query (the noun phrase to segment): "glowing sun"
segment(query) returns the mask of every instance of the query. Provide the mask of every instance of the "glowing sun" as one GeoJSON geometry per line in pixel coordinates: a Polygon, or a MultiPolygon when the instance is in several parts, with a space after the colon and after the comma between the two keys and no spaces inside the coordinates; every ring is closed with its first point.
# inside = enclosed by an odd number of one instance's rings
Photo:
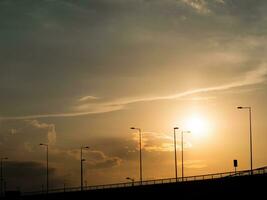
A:
{"type": "Polygon", "coordinates": [[[208,121],[205,117],[200,115],[195,114],[187,118],[185,122],[185,126],[186,130],[191,132],[193,136],[198,136],[196,137],[204,136],[209,132],[210,126],[209,122],[208,121]]]}

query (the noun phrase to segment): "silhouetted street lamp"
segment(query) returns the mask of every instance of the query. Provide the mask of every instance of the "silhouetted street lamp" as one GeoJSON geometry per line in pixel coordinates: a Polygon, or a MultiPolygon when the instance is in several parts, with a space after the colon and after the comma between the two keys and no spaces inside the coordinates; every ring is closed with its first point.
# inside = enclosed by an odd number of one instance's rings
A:
{"type": "Polygon", "coordinates": [[[40,146],[45,146],[47,151],[46,154],[47,167],[46,168],[46,179],[47,177],[46,184],[47,186],[46,187],[47,191],[46,189],[47,195],[49,191],[49,172],[48,161],[49,163],[48,158],[48,144],[46,144],[40,143],[40,146]]]}
{"type": "Polygon", "coordinates": [[[182,182],[184,179],[184,161],[183,156],[184,158],[183,153],[183,134],[186,133],[190,133],[190,131],[182,131],[181,134],[181,140],[182,154],[182,182]]]}
{"type": "Polygon", "coordinates": [[[176,183],[178,179],[178,177],[177,170],[178,172],[177,165],[177,157],[176,142],[176,130],[180,129],[178,127],[174,127],[174,147],[175,161],[175,173],[176,183]]]}
{"type": "Polygon", "coordinates": [[[243,107],[240,106],[236,108],[239,109],[248,109],[249,111],[249,117],[250,133],[250,164],[251,176],[253,173],[253,153],[252,138],[252,127],[251,112],[251,107],[243,107]]]}
{"type": "Polygon", "coordinates": [[[134,181],[136,181],[132,178],[128,177],[126,177],[126,179],[132,182],[132,186],[134,186],[134,181]]]}
{"type": "Polygon", "coordinates": [[[81,191],[83,191],[83,162],[86,160],[84,159],[83,158],[83,153],[82,155],[83,151],[81,150],[85,149],[89,149],[89,147],[87,146],[83,147],[83,145],[80,149],[80,163],[81,167],[80,165],[81,169],[81,191]]]}
{"type": "Polygon", "coordinates": [[[0,158],[1,166],[1,197],[5,196],[4,195],[3,188],[3,184],[4,186],[3,182],[4,178],[3,180],[3,160],[7,160],[9,158],[5,157],[1,157],[3,158],[0,158]]]}
{"type": "Polygon", "coordinates": [[[140,157],[140,183],[142,186],[142,132],[140,128],[131,127],[132,130],[138,130],[139,134],[139,139],[140,151],[139,149],[140,157]]]}

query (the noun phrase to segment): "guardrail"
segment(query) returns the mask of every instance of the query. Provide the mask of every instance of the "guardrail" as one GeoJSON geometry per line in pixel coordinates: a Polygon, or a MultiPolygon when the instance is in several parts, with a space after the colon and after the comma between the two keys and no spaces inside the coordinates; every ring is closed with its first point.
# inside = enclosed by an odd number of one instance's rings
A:
{"type": "MultiPolygon", "coordinates": [[[[180,176],[176,181],[176,178],[167,178],[163,179],[147,180],[142,182],[142,185],[140,181],[134,182],[127,182],[112,184],[101,185],[89,186],[83,187],[83,191],[94,190],[109,189],[116,188],[135,187],[149,185],[165,184],[169,183],[184,182],[194,181],[207,180],[217,179],[229,177],[240,176],[246,176],[251,175],[251,171],[249,170],[243,170],[245,171],[229,172],[220,173],[201,175],[184,177],[183,180],[180,176]]],[[[52,193],[59,193],[70,192],[81,191],[81,187],[70,187],[66,188],[49,189],[49,194],[52,193]]],[[[267,167],[263,167],[263,168],[254,169],[253,171],[253,175],[262,174],[267,174],[267,167]]],[[[46,194],[46,191],[35,191],[31,192],[24,192],[23,195],[29,195],[46,194]]]]}

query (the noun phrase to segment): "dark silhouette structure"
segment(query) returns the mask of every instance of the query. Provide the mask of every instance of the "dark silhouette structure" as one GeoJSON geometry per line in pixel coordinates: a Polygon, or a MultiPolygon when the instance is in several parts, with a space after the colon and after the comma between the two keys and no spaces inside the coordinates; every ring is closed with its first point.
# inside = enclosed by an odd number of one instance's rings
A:
{"type": "Polygon", "coordinates": [[[4,185],[3,170],[3,161],[9,159],[6,157],[2,157],[4,158],[0,158],[0,180],[1,178],[0,182],[1,186],[0,191],[1,189],[0,193],[0,197],[4,196],[4,185]]]}
{"type": "Polygon", "coordinates": [[[48,153],[49,149],[48,151],[49,147],[48,144],[46,144],[40,143],[40,146],[45,146],[46,148],[46,191],[48,195],[49,191],[49,165],[48,162],[49,164],[49,159],[48,155],[50,155],[48,153]]]}
{"type": "Polygon", "coordinates": [[[174,127],[174,149],[175,163],[175,173],[176,183],[178,179],[178,175],[177,162],[177,155],[176,140],[176,130],[180,129],[178,128],[180,127],[174,127]]]}
{"type": "Polygon", "coordinates": [[[142,132],[141,128],[132,127],[129,129],[136,130],[137,130],[139,134],[139,157],[140,165],[139,163],[140,169],[140,182],[142,186],[142,178],[143,180],[142,176],[143,178],[142,173],[142,132]]]}
{"type": "Polygon", "coordinates": [[[25,194],[21,196],[7,196],[6,199],[19,199],[23,200],[48,199],[54,200],[73,199],[88,199],[93,197],[100,198],[108,197],[109,198],[124,199],[139,198],[147,195],[151,198],[163,197],[166,198],[171,195],[177,199],[194,199],[198,198],[205,199],[239,199],[242,197],[253,197],[253,199],[260,195],[264,200],[266,195],[267,171],[267,167],[254,170],[252,176],[250,170],[237,172],[237,173],[232,172],[226,173],[212,174],[200,176],[184,177],[184,182],[180,178],[178,183],[175,179],[166,179],[147,181],[143,181],[141,186],[140,182],[135,182],[134,188],[131,183],[128,183],[99,186],[91,186],[87,188],[84,188],[84,191],[74,190],[75,188],[68,192],[64,192],[59,190],[50,190],[49,195],[38,193],[25,194]]]}
{"type": "Polygon", "coordinates": [[[250,140],[250,164],[251,174],[253,174],[253,148],[252,133],[252,114],[251,107],[246,107],[238,106],[237,109],[247,109],[249,112],[249,128],[250,132],[249,136],[250,140]]]}
{"type": "Polygon", "coordinates": [[[81,185],[80,188],[82,192],[83,190],[83,162],[87,160],[83,159],[83,149],[89,149],[89,147],[87,146],[83,147],[83,145],[80,149],[80,169],[81,167],[80,172],[81,173],[80,178],[81,185]]]}

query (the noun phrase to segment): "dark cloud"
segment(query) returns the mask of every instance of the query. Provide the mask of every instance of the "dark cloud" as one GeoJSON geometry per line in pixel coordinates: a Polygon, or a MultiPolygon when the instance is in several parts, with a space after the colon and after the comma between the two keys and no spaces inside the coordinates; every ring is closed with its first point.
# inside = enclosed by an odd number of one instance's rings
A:
{"type": "MultiPolygon", "coordinates": [[[[83,157],[86,161],[86,167],[87,165],[89,169],[90,168],[101,170],[104,168],[110,168],[118,166],[120,166],[122,160],[123,159],[118,156],[113,156],[108,152],[106,148],[102,148],[101,150],[87,150],[89,151],[84,150],[83,153],[83,157]],[[107,152],[107,154],[105,153],[103,152],[107,152]]],[[[76,163],[79,159],[80,161],[80,149],[76,149],[72,150],[61,148],[55,148],[51,151],[52,157],[53,155],[53,160],[59,159],[63,162],[76,163]]]]}
{"type": "Polygon", "coordinates": [[[118,157],[124,160],[131,160],[135,159],[137,154],[134,152],[136,148],[136,142],[129,137],[130,138],[118,137],[107,137],[109,136],[100,138],[95,138],[91,139],[91,141],[94,145],[94,148],[99,149],[100,149],[105,152],[108,152],[109,155],[113,157],[118,157]]]}
{"type": "Polygon", "coordinates": [[[112,157],[106,156],[103,152],[99,151],[91,151],[86,155],[88,155],[87,158],[88,162],[87,167],[90,169],[95,169],[100,170],[102,169],[116,167],[120,165],[122,161],[123,160],[118,157],[112,157]]]}
{"type": "MultiPolygon", "coordinates": [[[[146,89],[133,90],[145,84],[141,81],[136,81],[135,77],[144,77],[151,78],[151,71],[156,82],[165,82],[162,75],[171,76],[183,70],[183,74],[192,74],[193,69],[189,67],[183,67],[187,58],[200,52],[213,52],[220,47],[213,48],[212,44],[216,43],[221,46],[222,51],[227,51],[225,44],[232,44],[236,39],[237,35],[264,35],[266,15],[265,15],[266,1],[235,1],[227,0],[222,3],[215,1],[199,1],[212,12],[207,14],[198,12],[183,1],[168,0],[163,2],[158,0],[152,1],[139,0],[135,1],[127,1],[117,0],[113,1],[101,0],[79,1],[66,0],[50,1],[34,1],[2,0],[0,8],[0,25],[1,29],[0,38],[1,42],[0,53],[0,83],[2,104],[0,106],[2,115],[19,115],[23,113],[31,114],[63,112],[61,111],[70,111],[77,97],[93,94],[110,97],[128,95],[142,94],[148,91],[157,92],[155,86],[146,89]],[[113,88],[112,92],[106,88],[107,84],[113,88]],[[10,109],[9,104],[16,105],[10,109]],[[132,88],[127,90],[126,94],[126,86],[132,88]],[[170,75],[170,71],[176,72],[170,75]]],[[[207,66],[196,74],[200,77],[214,68],[207,66]]],[[[171,85],[166,83],[164,89],[168,89],[171,85]]]]}
{"type": "MultiPolygon", "coordinates": [[[[7,191],[8,190],[13,190],[18,188],[23,191],[27,191],[40,190],[42,189],[42,184],[45,189],[46,183],[46,165],[36,162],[11,161],[8,161],[4,163],[4,173],[6,184],[7,191]]],[[[63,185],[63,178],[59,176],[55,168],[50,167],[49,170],[51,187],[58,187],[59,185],[63,185]]]]}
{"type": "Polygon", "coordinates": [[[20,159],[31,157],[31,159],[38,159],[39,154],[42,150],[39,145],[41,143],[47,143],[51,145],[55,144],[56,140],[56,136],[55,125],[41,122],[36,120],[15,120],[11,121],[2,121],[0,128],[0,135],[1,141],[0,146],[2,153],[8,155],[12,158],[20,157],[20,159]]]}

